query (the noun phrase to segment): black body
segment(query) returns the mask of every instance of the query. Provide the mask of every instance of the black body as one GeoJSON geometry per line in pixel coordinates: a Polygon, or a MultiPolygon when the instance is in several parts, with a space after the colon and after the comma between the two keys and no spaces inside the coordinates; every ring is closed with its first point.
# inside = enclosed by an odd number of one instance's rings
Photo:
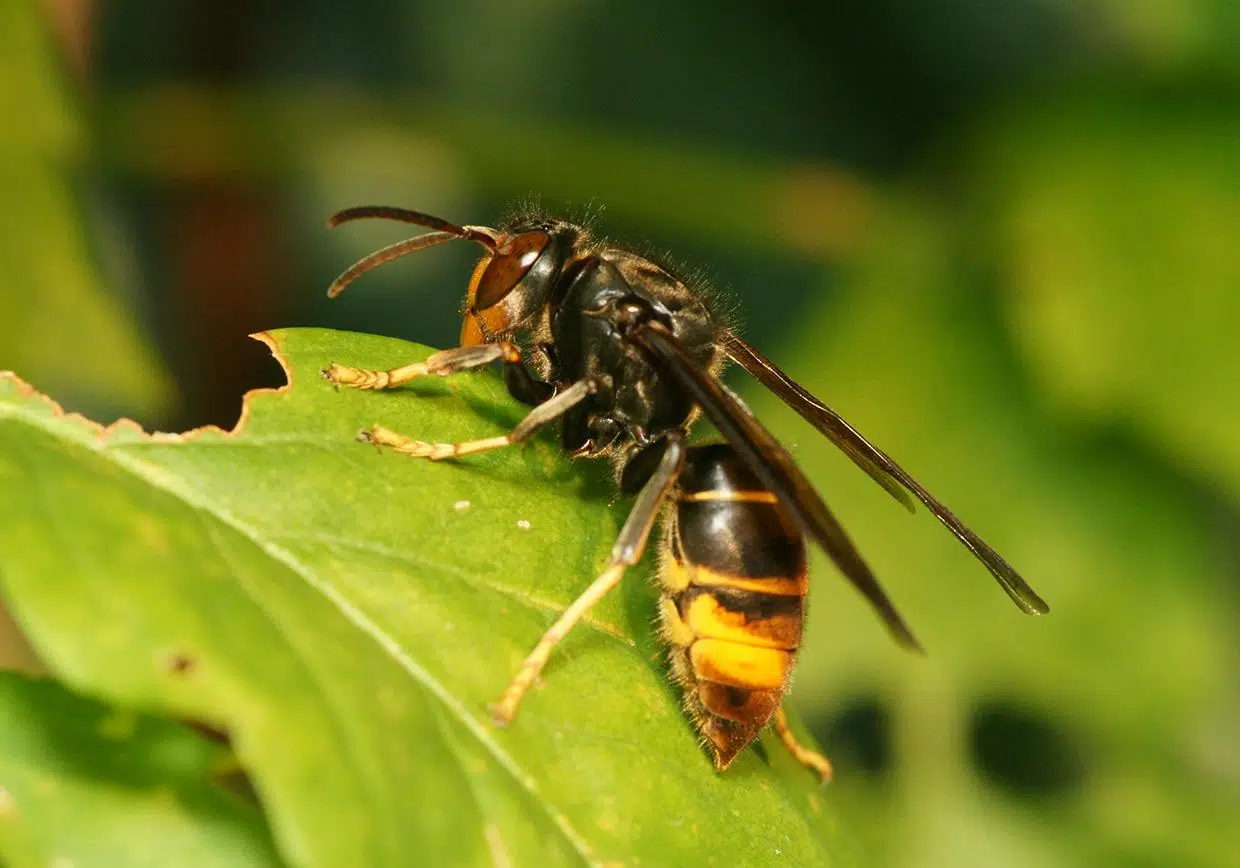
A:
{"type": "Polygon", "coordinates": [[[553,385],[564,386],[590,376],[598,385],[597,393],[569,414],[564,423],[564,446],[570,451],[594,455],[656,441],[668,432],[687,428],[696,404],[629,338],[630,332],[656,322],[680,340],[692,356],[708,367],[716,367],[714,319],[704,303],[695,297],[682,300],[687,303],[671,305],[659,294],[660,281],[652,279],[635,287],[623,278],[620,268],[605,251],[591,257],[560,278],[566,285],[562,293],[554,292],[547,310],[551,344],[557,349],[553,385]]]}

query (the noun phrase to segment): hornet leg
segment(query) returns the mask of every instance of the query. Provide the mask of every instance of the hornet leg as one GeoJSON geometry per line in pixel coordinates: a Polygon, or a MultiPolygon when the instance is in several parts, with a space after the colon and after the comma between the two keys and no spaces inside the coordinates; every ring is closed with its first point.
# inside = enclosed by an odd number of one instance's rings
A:
{"type": "Polygon", "coordinates": [[[335,385],[367,390],[380,390],[393,388],[420,376],[433,375],[446,376],[463,371],[483,367],[495,361],[502,361],[509,365],[521,363],[521,355],[516,345],[508,342],[501,342],[476,346],[448,349],[432,354],[425,361],[406,365],[385,371],[380,371],[349,367],[334,363],[321,371],[322,377],[335,385]]]}
{"type": "Polygon", "coordinates": [[[512,431],[504,435],[457,443],[431,443],[404,436],[377,425],[361,433],[358,439],[380,446],[387,446],[398,452],[415,457],[423,457],[434,461],[503,447],[525,441],[541,426],[558,418],[594,392],[596,388],[595,381],[588,378],[579,381],[531,410],[512,431]]]}
{"type": "Polygon", "coordinates": [[[543,669],[555,647],[587,612],[619,583],[626,569],[639,561],[644,552],[659,509],[683,468],[685,451],[679,432],[669,435],[668,446],[658,466],[642,489],[613,547],[607,566],[599,577],[573,602],[544,634],[526,658],[492,710],[492,715],[497,724],[504,725],[512,721],[523,697],[543,669]]]}
{"type": "Polygon", "coordinates": [[[782,705],[775,713],[773,724],[778,735],[784,745],[797,761],[810,770],[818,774],[822,782],[828,782],[833,778],[832,766],[826,756],[800,743],[790,729],[785,711],[782,705]]]}

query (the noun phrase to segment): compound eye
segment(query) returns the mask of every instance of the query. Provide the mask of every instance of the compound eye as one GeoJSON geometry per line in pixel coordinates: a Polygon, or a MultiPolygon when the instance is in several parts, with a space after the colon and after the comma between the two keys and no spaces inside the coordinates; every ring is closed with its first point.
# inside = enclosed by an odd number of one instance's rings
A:
{"type": "Polygon", "coordinates": [[[548,233],[532,230],[513,237],[500,246],[479,278],[473,298],[473,308],[481,312],[499,303],[521,282],[547,246],[550,239],[548,233]]]}

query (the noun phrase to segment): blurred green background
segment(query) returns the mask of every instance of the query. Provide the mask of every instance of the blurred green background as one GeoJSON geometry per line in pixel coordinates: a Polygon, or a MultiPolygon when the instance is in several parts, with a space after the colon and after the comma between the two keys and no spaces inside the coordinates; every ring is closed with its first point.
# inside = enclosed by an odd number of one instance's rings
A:
{"type": "Polygon", "coordinates": [[[0,236],[0,361],[77,411],[168,429],[235,422],[244,389],[280,382],[278,368],[246,333],[275,326],[322,325],[451,346],[472,249],[447,247],[375,272],[330,306],[322,291],[349,261],[401,235],[389,226],[323,229],[328,213],[363,202],[406,205],[462,222],[490,223],[515,201],[536,198],[552,211],[592,215],[602,232],[665,250],[711,277],[737,305],[747,337],[892,454],[1016,564],[1053,607],[1046,619],[1021,617],[959,545],[925,514],[912,519],[775,400],[731,377],[821,485],[931,652],[923,661],[896,650],[861,602],[820,562],[794,701],[839,767],[828,798],[879,866],[1240,866],[1240,6],[1232,0],[942,0],[844,0],[815,4],[528,2],[216,2],[212,0],[9,0],[0,7],[0,172],[8,216],[0,236]]]}

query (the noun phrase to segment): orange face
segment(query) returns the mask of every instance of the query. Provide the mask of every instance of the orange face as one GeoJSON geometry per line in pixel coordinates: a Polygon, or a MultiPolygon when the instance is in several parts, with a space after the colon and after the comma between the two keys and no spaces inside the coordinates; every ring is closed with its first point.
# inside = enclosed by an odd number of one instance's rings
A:
{"type": "Polygon", "coordinates": [[[460,338],[460,346],[465,347],[480,345],[486,343],[484,328],[491,333],[501,330],[504,326],[502,308],[494,308],[481,312],[477,311],[476,306],[477,289],[482,276],[491,262],[492,256],[484,256],[478,263],[474,270],[469,283],[460,338]]]}

